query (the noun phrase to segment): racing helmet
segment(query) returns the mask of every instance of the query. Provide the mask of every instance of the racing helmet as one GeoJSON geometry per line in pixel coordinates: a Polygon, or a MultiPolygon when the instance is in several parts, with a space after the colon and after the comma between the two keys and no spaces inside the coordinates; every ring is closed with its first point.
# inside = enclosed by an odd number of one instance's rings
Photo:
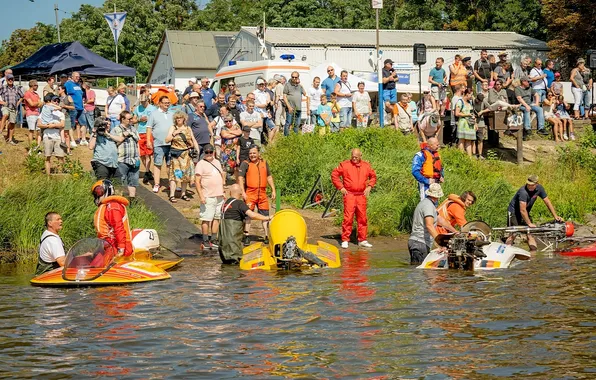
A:
{"type": "Polygon", "coordinates": [[[110,180],[104,179],[105,180],[100,180],[96,182],[92,185],[92,193],[94,197],[94,203],[98,206],[103,198],[111,196],[115,193],[113,184],[110,180]]]}

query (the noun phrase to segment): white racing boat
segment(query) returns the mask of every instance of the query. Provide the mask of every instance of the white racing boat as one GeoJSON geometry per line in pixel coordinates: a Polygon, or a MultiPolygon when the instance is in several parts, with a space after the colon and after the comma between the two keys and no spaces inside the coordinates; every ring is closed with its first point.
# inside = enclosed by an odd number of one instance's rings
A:
{"type": "Polygon", "coordinates": [[[490,241],[491,229],[486,223],[479,221],[473,221],[463,226],[460,234],[440,234],[435,240],[440,248],[432,250],[417,268],[422,269],[450,269],[473,270],[490,270],[500,268],[508,268],[514,260],[527,260],[531,258],[530,252],[520,248],[500,243],[490,241]]]}

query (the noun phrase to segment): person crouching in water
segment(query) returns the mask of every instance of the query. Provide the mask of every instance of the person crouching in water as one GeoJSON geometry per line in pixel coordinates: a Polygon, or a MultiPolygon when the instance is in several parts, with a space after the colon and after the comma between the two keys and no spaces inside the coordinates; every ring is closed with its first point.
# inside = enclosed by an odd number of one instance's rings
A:
{"type": "MultiPolygon", "coordinates": [[[[459,226],[460,230],[467,222],[465,215],[466,210],[474,204],[476,200],[476,195],[471,191],[466,191],[459,196],[455,194],[450,194],[446,200],[440,204],[440,205],[437,209],[437,214],[447,221],[453,227],[459,226]]],[[[445,234],[450,232],[447,229],[439,225],[436,227],[438,234],[445,234]]]]}
{"type": "Polygon", "coordinates": [[[115,195],[114,188],[112,182],[108,180],[100,180],[93,184],[92,189],[92,193],[94,197],[94,201],[98,208],[94,216],[94,226],[96,230],[98,238],[106,241],[117,249],[117,257],[132,255],[133,251],[131,232],[126,208],[129,204],[128,200],[123,197],[115,195]]]}
{"type": "Polygon", "coordinates": [[[245,220],[248,218],[269,222],[272,218],[250,210],[250,209],[243,199],[242,189],[238,184],[234,184],[230,188],[231,197],[223,203],[219,231],[220,242],[219,249],[220,258],[224,264],[238,264],[242,257],[243,235],[245,220]]]}
{"type": "Polygon", "coordinates": [[[45,216],[45,224],[46,230],[42,233],[40,244],[38,262],[35,275],[38,276],[44,273],[64,266],[65,262],[65,255],[64,246],[59,234],[59,233],[62,228],[62,218],[57,212],[48,212],[45,216]]]}

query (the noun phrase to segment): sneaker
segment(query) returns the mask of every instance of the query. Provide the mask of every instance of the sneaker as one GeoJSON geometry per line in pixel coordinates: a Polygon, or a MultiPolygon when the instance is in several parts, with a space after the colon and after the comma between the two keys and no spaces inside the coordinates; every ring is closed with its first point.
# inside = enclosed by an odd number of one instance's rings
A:
{"type": "Polygon", "coordinates": [[[480,155],[478,156],[478,160],[485,160],[486,158],[484,156],[480,155]]]}
{"type": "Polygon", "coordinates": [[[576,139],[574,133],[570,133],[570,136],[569,137],[571,141],[575,141],[576,139]]]}
{"type": "Polygon", "coordinates": [[[156,184],[153,188],[153,192],[156,193],[158,193],[160,189],[160,185],[158,184],[156,184]]]}
{"type": "Polygon", "coordinates": [[[8,143],[14,146],[18,145],[16,144],[18,143],[13,140],[12,140],[8,143]]]}
{"type": "Polygon", "coordinates": [[[250,236],[248,235],[244,235],[242,242],[244,246],[249,246],[251,242],[250,236]]]}
{"type": "Polygon", "coordinates": [[[538,130],[537,134],[544,135],[549,135],[549,134],[544,128],[539,130],[538,130]]]}
{"type": "Polygon", "coordinates": [[[71,141],[70,146],[72,148],[76,148],[77,146],[78,145],[74,142],[76,141],[71,141]]]}
{"type": "Polygon", "coordinates": [[[343,241],[341,244],[341,248],[344,249],[348,249],[349,247],[349,242],[347,241],[343,241]]]}
{"type": "Polygon", "coordinates": [[[147,184],[151,181],[149,181],[149,177],[146,172],[143,177],[143,181],[142,179],[143,184],[147,184]]]}
{"type": "Polygon", "coordinates": [[[263,244],[268,245],[269,245],[269,241],[268,237],[265,237],[263,241],[263,244]]]}
{"type": "Polygon", "coordinates": [[[88,141],[86,140],[82,140],[80,143],[80,145],[84,146],[88,146],[88,141]]]}
{"type": "Polygon", "coordinates": [[[567,141],[569,138],[566,132],[564,132],[563,135],[563,140],[567,141]]]}
{"type": "Polygon", "coordinates": [[[216,250],[218,250],[219,246],[219,243],[217,239],[214,239],[210,241],[211,249],[216,250]]]}
{"type": "Polygon", "coordinates": [[[207,242],[205,243],[201,243],[200,247],[202,251],[209,250],[211,250],[211,242],[207,242]]]}
{"type": "Polygon", "coordinates": [[[81,139],[76,139],[75,142],[78,146],[79,145],[81,144],[81,139]]]}
{"type": "Polygon", "coordinates": [[[366,241],[362,241],[358,243],[359,246],[365,248],[372,248],[372,244],[368,243],[368,241],[364,240],[366,241]]]}
{"type": "Polygon", "coordinates": [[[61,142],[60,144],[60,148],[65,151],[69,150],[68,149],[68,147],[66,143],[65,142],[61,142]]]}

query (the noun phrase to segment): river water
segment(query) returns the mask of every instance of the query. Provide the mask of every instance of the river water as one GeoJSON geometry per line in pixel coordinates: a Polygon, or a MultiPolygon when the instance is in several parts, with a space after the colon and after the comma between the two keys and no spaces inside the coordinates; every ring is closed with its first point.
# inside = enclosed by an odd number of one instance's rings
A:
{"type": "Polygon", "coordinates": [[[596,378],[596,353],[595,260],[543,255],[509,269],[472,274],[453,271],[419,270],[407,265],[408,253],[344,253],[342,268],[301,273],[243,272],[234,267],[222,267],[216,256],[188,257],[167,281],[115,287],[67,289],[40,288],[29,286],[30,270],[7,266],[0,271],[0,378],[85,378],[89,377],[211,379],[246,378],[316,378],[371,379],[421,378],[440,379],[513,377],[518,378],[596,378]]]}

